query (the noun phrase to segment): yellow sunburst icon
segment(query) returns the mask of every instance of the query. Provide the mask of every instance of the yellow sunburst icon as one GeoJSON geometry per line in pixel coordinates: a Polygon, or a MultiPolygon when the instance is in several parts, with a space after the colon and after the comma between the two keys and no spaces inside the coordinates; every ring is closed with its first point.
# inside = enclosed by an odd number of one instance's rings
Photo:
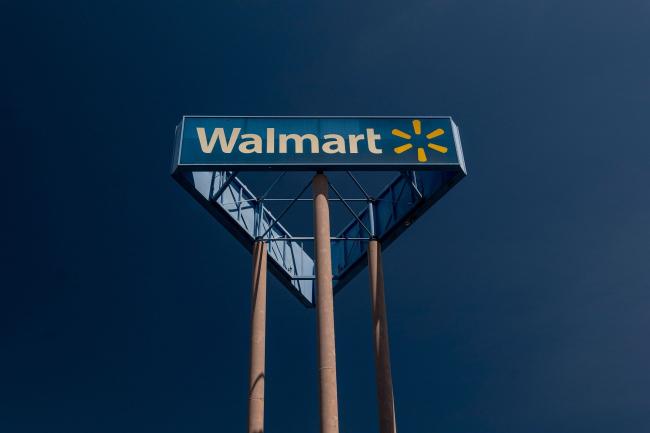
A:
{"type": "MultiPolygon", "coordinates": [[[[398,154],[404,153],[414,147],[412,143],[408,142],[394,148],[394,152],[398,154]]],[[[446,133],[442,128],[438,128],[426,134],[426,139],[431,140],[446,133]]],[[[447,153],[448,148],[434,143],[428,142],[427,147],[441,153],[447,153]]],[[[418,146],[417,151],[418,162],[426,162],[427,158],[424,146],[418,146]]],[[[392,135],[408,140],[412,139],[411,135],[398,129],[392,129],[392,135]]],[[[413,130],[416,135],[421,135],[421,121],[416,119],[412,121],[413,130]]]]}

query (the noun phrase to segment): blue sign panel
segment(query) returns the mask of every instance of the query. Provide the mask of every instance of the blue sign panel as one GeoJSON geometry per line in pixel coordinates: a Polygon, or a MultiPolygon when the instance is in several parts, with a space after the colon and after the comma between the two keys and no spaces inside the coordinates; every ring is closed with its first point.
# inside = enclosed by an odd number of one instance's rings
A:
{"type": "Polygon", "coordinates": [[[450,117],[270,117],[238,117],[184,116],[177,133],[175,168],[182,170],[267,170],[271,169],[294,170],[402,170],[406,169],[429,170],[464,170],[464,165],[458,129],[450,117]]]}

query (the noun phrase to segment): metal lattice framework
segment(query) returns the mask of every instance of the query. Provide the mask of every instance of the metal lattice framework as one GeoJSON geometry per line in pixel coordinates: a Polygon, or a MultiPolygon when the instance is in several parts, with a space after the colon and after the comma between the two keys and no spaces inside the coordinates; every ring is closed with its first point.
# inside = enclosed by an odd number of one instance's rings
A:
{"type": "MultiPolygon", "coordinates": [[[[254,240],[261,239],[268,243],[268,253],[271,272],[307,307],[314,307],[314,260],[305,248],[305,242],[312,242],[314,237],[294,236],[280,223],[284,216],[296,202],[313,200],[302,196],[311,184],[309,183],[295,196],[283,198],[269,198],[269,194],[285,173],[280,174],[262,195],[256,196],[237,176],[238,172],[226,171],[188,171],[176,170],[172,175],[189,192],[251,252],[254,240]],[[287,201],[287,206],[276,217],[264,204],[271,201],[287,201]]],[[[370,196],[352,172],[347,172],[364,197],[360,199],[346,199],[331,182],[329,186],[334,195],[331,200],[340,201],[350,212],[352,219],[341,232],[331,238],[334,291],[338,292],[365,266],[368,240],[378,238],[384,249],[420,216],[466,175],[461,153],[460,164],[443,171],[405,171],[400,173],[376,196],[370,196]],[[359,212],[355,212],[350,204],[361,201],[367,205],[359,212]]]]}

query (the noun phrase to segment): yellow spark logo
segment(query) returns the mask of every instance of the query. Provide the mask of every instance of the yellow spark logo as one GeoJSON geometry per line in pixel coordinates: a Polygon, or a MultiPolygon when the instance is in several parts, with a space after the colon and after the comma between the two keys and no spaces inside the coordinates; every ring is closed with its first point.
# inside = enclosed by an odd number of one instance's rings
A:
{"type": "MultiPolygon", "coordinates": [[[[409,142],[402,145],[400,145],[394,148],[394,152],[398,154],[404,153],[414,147],[412,143],[409,142]]],[[[426,134],[426,137],[429,141],[444,134],[444,129],[438,128],[426,134]]],[[[398,129],[392,129],[392,135],[408,140],[412,139],[411,135],[398,129]]],[[[447,153],[448,148],[434,143],[427,143],[427,147],[441,153],[447,153]]],[[[427,158],[424,147],[418,145],[417,152],[419,162],[426,162],[427,158]]],[[[421,121],[416,119],[412,121],[413,129],[415,135],[421,135],[421,121]]]]}

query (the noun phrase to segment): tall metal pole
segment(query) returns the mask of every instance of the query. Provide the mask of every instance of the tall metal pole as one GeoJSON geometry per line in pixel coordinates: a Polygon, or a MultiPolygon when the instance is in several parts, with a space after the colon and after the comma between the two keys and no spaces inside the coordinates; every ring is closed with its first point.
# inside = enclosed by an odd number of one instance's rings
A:
{"type": "Polygon", "coordinates": [[[263,241],[257,240],[254,245],[253,252],[252,286],[251,301],[251,330],[249,384],[248,403],[248,433],[264,433],[264,396],[265,374],[265,342],[266,320],[266,288],[267,266],[267,247],[263,241]]]}
{"type": "Polygon", "coordinates": [[[316,266],[316,301],[318,336],[318,346],[320,389],[320,413],[321,433],[339,433],[337,390],[333,295],[329,213],[328,196],[328,180],[324,174],[319,173],[314,176],[312,183],[314,206],[314,223],[316,266]]]}
{"type": "Polygon", "coordinates": [[[382,261],[380,243],[374,239],[369,242],[368,253],[371,301],[372,305],[372,315],[377,391],[379,415],[380,433],[396,433],[396,426],[394,402],[388,338],[388,328],[387,324],[382,261]]]}

